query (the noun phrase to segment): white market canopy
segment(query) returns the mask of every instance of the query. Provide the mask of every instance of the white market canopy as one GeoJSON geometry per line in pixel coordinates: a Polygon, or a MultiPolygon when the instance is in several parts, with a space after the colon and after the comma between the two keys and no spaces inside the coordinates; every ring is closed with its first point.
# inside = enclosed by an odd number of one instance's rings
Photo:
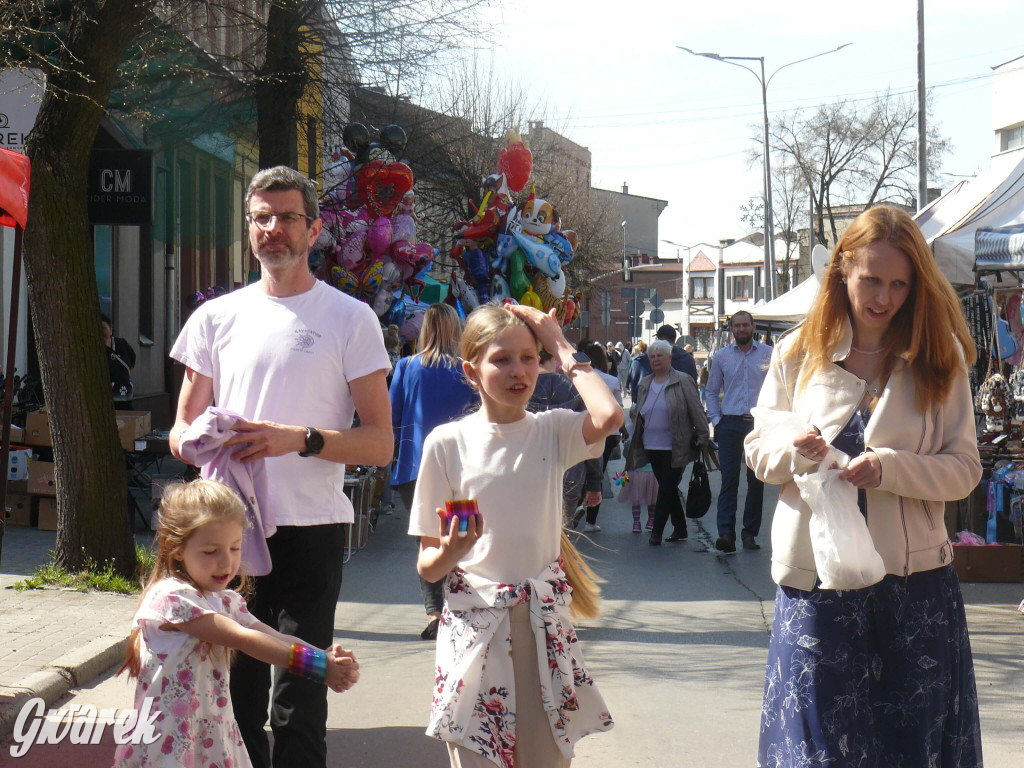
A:
{"type": "Polygon", "coordinates": [[[771,301],[751,309],[751,314],[756,322],[763,324],[770,323],[788,323],[795,324],[802,321],[813,302],[817,294],[820,283],[817,275],[813,274],[792,289],[771,301]]]}
{"type": "Polygon", "coordinates": [[[1007,176],[990,171],[980,174],[972,181],[959,184],[920,212],[915,218],[932,248],[938,265],[947,278],[954,284],[971,285],[975,283],[976,253],[983,259],[978,266],[995,270],[1001,263],[1005,269],[1024,267],[1024,240],[1013,227],[1024,223],[1024,159],[1007,176]],[[976,236],[980,238],[981,252],[976,252],[976,236]],[[994,257],[995,261],[984,260],[994,257]]]}

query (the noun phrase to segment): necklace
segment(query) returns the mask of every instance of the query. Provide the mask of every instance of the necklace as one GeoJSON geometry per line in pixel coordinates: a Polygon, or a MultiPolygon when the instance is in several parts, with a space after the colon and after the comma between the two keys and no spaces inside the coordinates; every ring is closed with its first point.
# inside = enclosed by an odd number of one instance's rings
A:
{"type": "Polygon", "coordinates": [[[878,354],[883,351],[886,347],[881,347],[878,349],[871,351],[863,350],[856,347],[851,344],[851,349],[856,352],[866,355],[873,355],[878,354]]]}

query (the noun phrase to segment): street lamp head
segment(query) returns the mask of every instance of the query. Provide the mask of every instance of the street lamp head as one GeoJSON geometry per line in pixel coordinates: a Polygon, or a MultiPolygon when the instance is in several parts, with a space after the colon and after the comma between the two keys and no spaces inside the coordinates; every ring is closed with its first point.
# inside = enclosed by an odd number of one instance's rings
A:
{"type": "Polygon", "coordinates": [[[623,228],[625,227],[627,222],[625,220],[621,222],[620,226],[623,228]]]}

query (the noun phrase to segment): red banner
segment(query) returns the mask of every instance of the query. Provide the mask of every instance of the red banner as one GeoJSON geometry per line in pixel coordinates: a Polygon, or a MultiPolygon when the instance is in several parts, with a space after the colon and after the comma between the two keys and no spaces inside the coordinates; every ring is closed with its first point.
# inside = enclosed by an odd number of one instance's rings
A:
{"type": "Polygon", "coordinates": [[[12,227],[18,225],[24,229],[27,223],[30,179],[30,161],[26,155],[9,150],[0,148],[0,226],[12,227]]]}

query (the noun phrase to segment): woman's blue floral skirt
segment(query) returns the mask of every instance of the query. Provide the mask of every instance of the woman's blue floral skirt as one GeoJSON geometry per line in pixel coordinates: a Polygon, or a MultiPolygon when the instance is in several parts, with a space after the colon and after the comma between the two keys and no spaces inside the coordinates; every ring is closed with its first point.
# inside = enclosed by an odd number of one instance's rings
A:
{"type": "Polygon", "coordinates": [[[977,694],[968,630],[959,582],[952,565],[903,578],[889,575],[872,587],[851,591],[813,590],[809,592],[778,586],[762,710],[758,765],[769,768],[981,768],[982,756],[977,694]]]}

